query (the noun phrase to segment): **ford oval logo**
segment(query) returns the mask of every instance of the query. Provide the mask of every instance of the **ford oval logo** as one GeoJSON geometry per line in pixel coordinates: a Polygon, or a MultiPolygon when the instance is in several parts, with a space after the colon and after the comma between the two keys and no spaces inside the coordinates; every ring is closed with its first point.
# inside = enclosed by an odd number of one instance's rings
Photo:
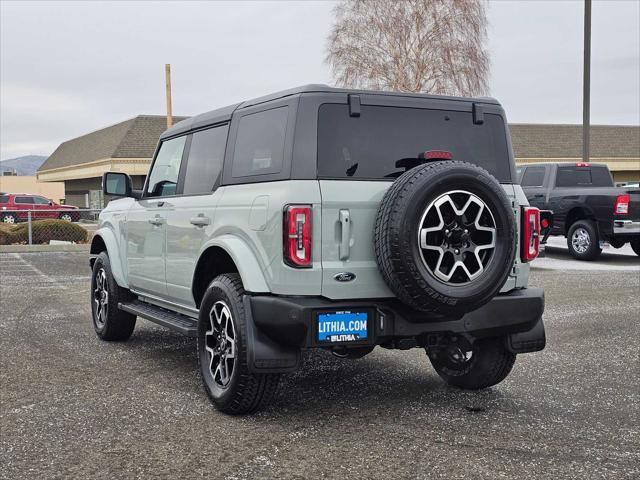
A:
{"type": "Polygon", "coordinates": [[[342,272],[338,273],[333,277],[335,281],[342,282],[348,282],[353,281],[356,277],[357,276],[353,273],[349,272],[342,272]]]}

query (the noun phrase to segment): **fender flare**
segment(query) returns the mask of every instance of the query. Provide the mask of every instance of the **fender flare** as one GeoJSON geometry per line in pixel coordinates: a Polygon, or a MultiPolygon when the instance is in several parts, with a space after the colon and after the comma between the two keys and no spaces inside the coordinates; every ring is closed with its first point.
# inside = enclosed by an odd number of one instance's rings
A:
{"type": "MultiPolygon", "coordinates": [[[[119,251],[117,242],[113,231],[104,227],[96,231],[92,240],[90,252],[93,256],[101,252],[97,251],[98,239],[100,239],[105,246],[110,260],[111,271],[116,282],[121,288],[128,288],[128,284],[125,278],[123,267],[121,262],[121,258],[118,254],[119,251]]],[[[93,260],[91,260],[91,264],[93,267],[93,260]]]]}
{"type": "Polygon", "coordinates": [[[206,250],[212,247],[217,247],[221,248],[228,253],[236,266],[244,287],[247,292],[256,293],[269,293],[270,289],[267,283],[262,270],[256,256],[247,243],[237,236],[226,234],[215,238],[203,245],[198,256],[199,260],[206,250]]]}

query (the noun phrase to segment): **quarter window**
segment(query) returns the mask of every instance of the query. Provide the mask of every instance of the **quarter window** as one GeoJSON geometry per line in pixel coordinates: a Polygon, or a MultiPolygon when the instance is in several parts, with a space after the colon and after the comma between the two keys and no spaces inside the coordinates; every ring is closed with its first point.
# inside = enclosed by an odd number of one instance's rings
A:
{"type": "Polygon", "coordinates": [[[175,195],[177,192],[177,186],[180,169],[186,139],[186,135],[169,140],[163,141],[161,145],[150,173],[146,195],[150,197],[175,195]]]}
{"type": "Polygon", "coordinates": [[[522,178],[521,185],[523,186],[536,187],[543,186],[545,173],[545,167],[528,167],[525,172],[522,178]]]}
{"type": "Polygon", "coordinates": [[[210,193],[218,182],[222,169],[228,131],[228,125],[226,125],[195,132],[192,137],[189,152],[184,183],[184,194],[199,194],[210,193]]]}
{"type": "Polygon", "coordinates": [[[233,160],[232,177],[241,177],[279,173],[281,171],[283,162],[288,110],[287,106],[244,116],[240,119],[233,160]]]}

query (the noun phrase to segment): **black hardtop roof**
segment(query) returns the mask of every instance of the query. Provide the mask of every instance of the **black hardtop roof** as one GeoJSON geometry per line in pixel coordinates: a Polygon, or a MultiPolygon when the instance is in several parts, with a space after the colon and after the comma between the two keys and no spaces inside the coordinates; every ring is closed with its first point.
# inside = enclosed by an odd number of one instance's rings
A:
{"type": "Polygon", "coordinates": [[[415,93],[350,89],[336,88],[321,84],[309,84],[277,92],[200,114],[177,123],[162,134],[161,139],[182,133],[186,131],[229,120],[235,110],[291,96],[307,93],[332,93],[391,96],[460,101],[469,103],[473,102],[500,105],[496,99],[489,97],[456,97],[415,93]]]}

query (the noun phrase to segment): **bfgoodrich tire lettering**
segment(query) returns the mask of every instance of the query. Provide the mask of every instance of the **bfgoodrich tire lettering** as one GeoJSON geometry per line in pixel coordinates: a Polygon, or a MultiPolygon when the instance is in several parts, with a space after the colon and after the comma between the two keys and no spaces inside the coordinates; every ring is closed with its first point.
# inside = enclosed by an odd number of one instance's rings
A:
{"type": "Polygon", "coordinates": [[[254,374],[249,371],[247,363],[247,332],[244,307],[242,300],[244,291],[240,277],[236,274],[223,274],[213,280],[204,295],[200,309],[198,327],[198,349],[199,367],[205,389],[210,399],[220,411],[230,414],[241,414],[253,412],[268,405],[276,393],[279,378],[278,374],[254,374]],[[223,370],[219,369],[222,361],[225,365],[223,370]],[[216,329],[216,324],[222,327],[216,329]]]}
{"type": "Polygon", "coordinates": [[[402,175],[385,194],[377,215],[374,237],[377,263],[386,283],[401,301],[419,310],[452,314],[462,314],[486,303],[497,294],[509,275],[515,257],[515,220],[509,200],[498,181],[482,168],[465,162],[455,161],[432,162],[415,168],[402,175]],[[448,202],[447,195],[456,198],[451,205],[451,215],[441,225],[442,244],[451,249],[449,262],[454,269],[458,260],[464,261],[473,254],[476,243],[486,245],[488,255],[484,254],[479,275],[461,276],[459,281],[448,281],[436,275],[424,258],[419,236],[425,216],[431,205],[439,199],[448,202]],[[489,248],[489,236],[480,241],[468,228],[481,215],[486,215],[480,222],[482,228],[494,228],[494,245],[489,248]],[[478,202],[472,211],[459,215],[467,201],[478,202]],[[484,214],[480,205],[487,207],[484,214]]]}

